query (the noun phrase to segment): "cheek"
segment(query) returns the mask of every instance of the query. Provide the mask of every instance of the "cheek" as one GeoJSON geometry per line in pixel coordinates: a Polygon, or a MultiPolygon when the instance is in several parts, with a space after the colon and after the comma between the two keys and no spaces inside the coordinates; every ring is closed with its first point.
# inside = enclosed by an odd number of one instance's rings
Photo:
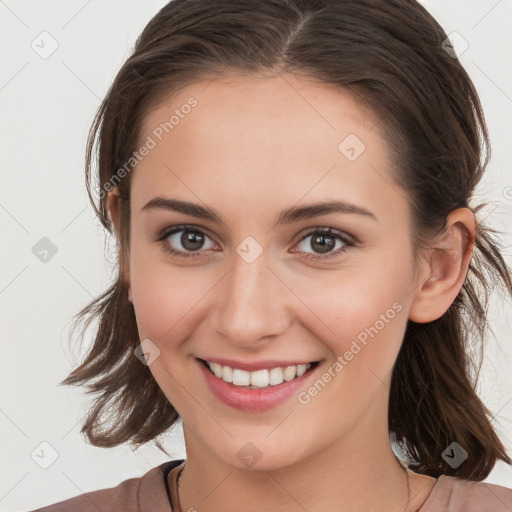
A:
{"type": "Polygon", "coordinates": [[[146,338],[157,340],[172,345],[172,339],[180,339],[180,333],[186,332],[185,327],[194,313],[194,309],[201,297],[207,292],[209,279],[196,270],[176,267],[166,264],[164,255],[157,251],[150,251],[146,248],[135,245],[132,250],[130,261],[130,276],[134,307],[141,339],[146,338]]]}
{"type": "MultiPolygon", "coordinates": [[[[332,351],[332,359],[327,362],[324,372],[319,377],[320,383],[315,383],[300,396],[301,403],[309,403],[321,416],[326,411],[337,411],[341,414],[326,415],[323,427],[336,432],[349,427],[368,410],[376,397],[385,397],[389,389],[391,373],[403,339],[408,317],[408,308],[403,291],[407,284],[396,276],[395,286],[378,286],[370,280],[342,278],[344,286],[332,284],[308,295],[308,306],[317,313],[306,327],[332,351]]],[[[382,398],[383,404],[387,398],[382,398]]]]}
{"type": "Polygon", "coordinates": [[[410,262],[405,256],[402,262],[395,256],[386,258],[381,255],[374,265],[368,264],[323,276],[318,277],[313,288],[309,279],[296,280],[298,296],[303,297],[311,313],[307,328],[320,340],[331,349],[334,358],[341,356],[353,366],[366,373],[371,367],[385,373],[391,369],[401,344],[407,323],[410,300],[409,288],[411,275],[409,269],[410,262]]]}
{"type": "Polygon", "coordinates": [[[184,383],[187,382],[187,366],[179,353],[186,344],[182,344],[194,331],[199,322],[200,300],[214,284],[208,285],[208,276],[191,275],[193,271],[167,265],[161,255],[153,255],[150,261],[147,249],[134,247],[130,259],[130,276],[134,307],[140,341],[148,339],[159,348],[158,356],[150,366],[150,370],[159,386],[181,416],[187,418],[190,405],[190,397],[188,393],[183,392],[184,383]]]}

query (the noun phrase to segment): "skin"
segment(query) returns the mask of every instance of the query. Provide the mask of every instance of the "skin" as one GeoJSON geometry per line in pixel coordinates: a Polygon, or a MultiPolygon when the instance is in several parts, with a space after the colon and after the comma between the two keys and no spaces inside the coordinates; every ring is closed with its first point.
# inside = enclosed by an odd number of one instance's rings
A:
{"type": "MultiPolygon", "coordinates": [[[[180,487],[181,510],[218,511],[255,510],[310,511],[414,511],[423,503],[436,480],[410,472],[411,500],[407,505],[407,478],[392,452],[387,425],[387,412],[391,374],[409,319],[422,323],[437,319],[447,310],[461,288],[473,249],[475,222],[470,210],[463,208],[450,213],[446,232],[420,253],[420,265],[414,266],[407,193],[393,184],[387,146],[371,116],[345,90],[284,74],[276,77],[233,77],[188,85],[145,116],[140,138],[141,142],[193,95],[199,104],[138,164],[132,175],[129,267],[126,271],[141,340],[149,338],[161,352],[149,367],[157,382],[182,419],[188,456],[180,487]],[[397,302],[402,308],[308,404],[302,405],[294,396],[281,405],[264,412],[241,411],[228,406],[213,397],[197,367],[195,357],[223,357],[251,361],[267,359],[321,361],[320,375],[348,350],[356,336],[374,323],[397,302]],[[272,228],[275,218],[283,209],[331,199],[345,200],[370,210],[377,219],[355,214],[333,213],[272,228]],[[155,238],[164,228],[187,223],[207,234],[197,258],[172,257],[155,238]],[[155,196],[166,196],[210,206],[224,217],[226,225],[167,210],[141,211],[142,207],[155,196]],[[358,240],[358,244],[326,260],[310,261],[306,255],[322,256],[312,236],[302,239],[315,228],[331,227],[358,240]],[[367,147],[355,161],[349,161],[337,148],[349,134],[355,134],[367,147]],[[235,250],[250,235],[262,247],[262,254],[250,265],[235,250]],[[250,469],[236,455],[249,442],[256,446],[262,458],[250,469]]],[[[115,189],[107,199],[114,226],[119,233],[119,206],[115,189]]],[[[172,237],[173,249],[185,251],[180,233],[172,237]]],[[[339,240],[330,251],[331,255],[344,245],[339,240]]]]}

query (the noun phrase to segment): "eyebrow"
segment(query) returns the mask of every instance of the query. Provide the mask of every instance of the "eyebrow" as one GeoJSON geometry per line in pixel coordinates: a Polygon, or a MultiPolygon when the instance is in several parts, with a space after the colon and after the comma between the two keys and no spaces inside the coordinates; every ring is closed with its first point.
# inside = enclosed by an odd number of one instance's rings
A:
{"type": "MultiPolygon", "coordinates": [[[[343,201],[333,200],[334,201],[321,202],[298,207],[292,207],[281,212],[277,217],[274,224],[274,228],[280,225],[291,224],[303,220],[333,213],[354,214],[368,217],[377,220],[375,214],[363,207],[343,201]]],[[[152,199],[143,206],[141,211],[168,210],[177,212],[218,223],[227,226],[221,215],[215,209],[197,204],[172,198],[157,196],[152,199]]]]}

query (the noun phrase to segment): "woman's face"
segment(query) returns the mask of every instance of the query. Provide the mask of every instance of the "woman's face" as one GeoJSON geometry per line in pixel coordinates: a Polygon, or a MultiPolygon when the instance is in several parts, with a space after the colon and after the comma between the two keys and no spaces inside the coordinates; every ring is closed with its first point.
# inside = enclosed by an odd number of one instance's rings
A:
{"type": "Polygon", "coordinates": [[[387,403],[392,369],[402,341],[415,291],[409,209],[404,191],[394,186],[387,147],[375,124],[346,91],[286,75],[274,78],[226,78],[187,86],[146,116],[141,136],[138,163],[132,177],[129,276],[139,332],[152,374],[183,420],[187,450],[198,449],[234,466],[264,469],[284,467],[347,440],[358,458],[387,437],[387,403]],[[295,374],[277,368],[317,362],[300,377],[263,387],[269,381],[277,383],[295,374]],[[173,210],[171,200],[190,204],[188,213],[173,210]],[[216,362],[217,378],[200,360],[216,362]],[[218,219],[192,213],[214,211],[218,219]],[[321,206],[338,202],[336,209],[321,206]]]}

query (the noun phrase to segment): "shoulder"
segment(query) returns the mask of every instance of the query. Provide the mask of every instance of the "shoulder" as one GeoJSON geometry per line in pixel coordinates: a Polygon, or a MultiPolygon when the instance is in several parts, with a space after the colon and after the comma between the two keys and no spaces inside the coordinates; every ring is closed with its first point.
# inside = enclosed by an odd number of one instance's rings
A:
{"type": "Polygon", "coordinates": [[[472,481],[444,475],[441,475],[433,488],[429,498],[421,509],[421,512],[510,512],[512,509],[512,489],[499,485],[477,481],[472,481]]]}
{"type": "Polygon", "coordinates": [[[38,509],[31,512],[96,512],[105,510],[111,512],[139,512],[140,510],[169,511],[170,507],[165,480],[168,472],[174,467],[182,462],[180,459],[176,461],[169,461],[151,469],[141,477],[127,479],[114,487],[87,492],[59,502],[38,509]]]}

